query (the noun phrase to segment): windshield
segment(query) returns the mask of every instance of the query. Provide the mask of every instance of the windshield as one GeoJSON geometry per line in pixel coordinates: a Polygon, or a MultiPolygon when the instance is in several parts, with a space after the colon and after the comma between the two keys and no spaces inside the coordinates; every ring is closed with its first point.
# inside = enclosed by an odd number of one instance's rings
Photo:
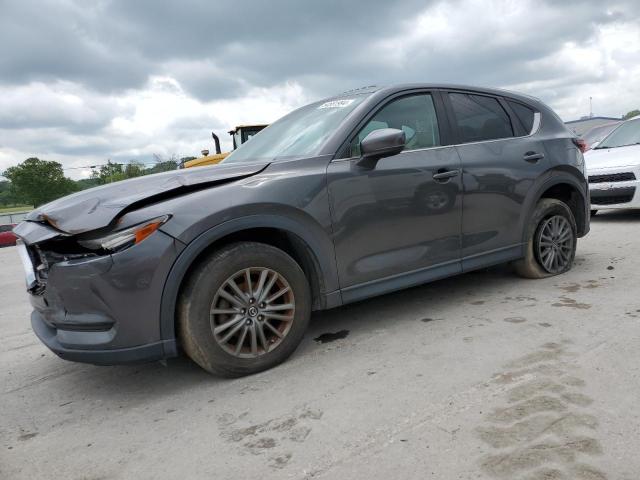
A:
{"type": "Polygon", "coordinates": [[[612,148],[640,144],[640,119],[625,122],[616,129],[599,144],[596,149],[612,148]]]}
{"type": "Polygon", "coordinates": [[[596,142],[599,142],[615,129],[620,123],[612,123],[610,124],[595,127],[587,131],[582,137],[587,143],[589,146],[596,142]]]}
{"type": "Polygon", "coordinates": [[[241,145],[222,162],[226,164],[254,161],[258,159],[275,159],[297,157],[307,157],[316,155],[323,144],[350,112],[365,99],[367,95],[356,95],[349,97],[343,97],[327,101],[323,101],[308,105],[292,112],[258,133],[248,142],[241,145]]]}

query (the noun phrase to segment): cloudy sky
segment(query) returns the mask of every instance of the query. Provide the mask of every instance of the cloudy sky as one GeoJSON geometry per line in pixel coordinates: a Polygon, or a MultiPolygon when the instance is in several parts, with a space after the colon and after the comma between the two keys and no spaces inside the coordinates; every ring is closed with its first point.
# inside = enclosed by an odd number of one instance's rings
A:
{"type": "Polygon", "coordinates": [[[236,124],[270,122],[296,107],[319,98],[361,86],[417,81],[450,82],[507,88],[535,95],[550,104],[566,121],[587,114],[592,95],[595,115],[619,116],[640,106],[640,2],[636,0],[449,0],[445,1],[423,0],[228,0],[0,0],[0,171],[31,156],[60,161],[73,179],[88,175],[89,169],[77,168],[106,161],[153,160],[154,154],[164,158],[195,155],[203,148],[212,148],[209,131],[219,133],[225,148],[231,147],[226,131],[236,124]]]}

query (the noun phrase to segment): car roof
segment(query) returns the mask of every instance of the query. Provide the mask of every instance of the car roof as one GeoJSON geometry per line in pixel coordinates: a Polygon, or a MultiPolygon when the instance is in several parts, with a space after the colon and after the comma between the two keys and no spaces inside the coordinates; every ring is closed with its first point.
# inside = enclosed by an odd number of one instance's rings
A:
{"type": "Polygon", "coordinates": [[[342,93],[323,100],[324,101],[349,96],[367,94],[377,94],[384,96],[407,90],[423,89],[461,90],[487,94],[492,95],[505,96],[527,102],[541,102],[538,98],[525,94],[497,88],[481,87],[461,84],[437,83],[407,83],[403,84],[396,84],[384,86],[366,86],[346,91],[342,93]]]}

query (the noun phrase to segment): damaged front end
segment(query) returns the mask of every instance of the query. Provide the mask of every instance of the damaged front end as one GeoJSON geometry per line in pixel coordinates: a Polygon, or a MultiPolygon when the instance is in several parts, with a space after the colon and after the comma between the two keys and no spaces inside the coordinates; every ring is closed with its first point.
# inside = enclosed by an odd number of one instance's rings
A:
{"type": "Polygon", "coordinates": [[[165,358],[176,354],[175,339],[162,339],[159,325],[161,296],[165,279],[182,246],[174,238],[159,230],[160,226],[171,218],[169,214],[139,222],[139,215],[131,214],[117,219],[115,226],[75,235],[63,232],[44,222],[26,221],[17,226],[15,230],[20,239],[19,250],[24,267],[30,301],[33,307],[32,324],[35,333],[50,349],[63,358],[98,364],[125,363],[165,358]]]}
{"type": "Polygon", "coordinates": [[[27,291],[33,295],[42,295],[46,289],[49,274],[50,266],[60,262],[97,257],[97,253],[80,245],[74,237],[56,230],[49,226],[33,222],[24,222],[16,227],[16,233],[20,239],[18,243],[18,250],[25,272],[27,291]]]}
{"type": "MultiPolygon", "coordinates": [[[[32,325],[35,333],[50,349],[63,358],[97,364],[127,363],[167,358],[177,354],[175,338],[163,338],[160,322],[163,289],[170,270],[184,245],[160,227],[172,219],[172,211],[168,205],[175,198],[245,178],[264,170],[268,163],[225,166],[205,167],[140,177],[87,190],[60,199],[34,210],[14,231],[21,241],[19,249],[24,264],[30,301],[33,306],[32,325]]],[[[221,200],[225,205],[231,200],[227,197],[221,200]]]]}

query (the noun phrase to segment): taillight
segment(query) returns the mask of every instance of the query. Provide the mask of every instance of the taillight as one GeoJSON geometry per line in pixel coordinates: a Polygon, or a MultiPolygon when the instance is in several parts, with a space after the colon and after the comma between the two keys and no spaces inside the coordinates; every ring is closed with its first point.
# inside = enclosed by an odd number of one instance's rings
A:
{"type": "Polygon", "coordinates": [[[589,148],[587,143],[584,139],[576,137],[572,139],[574,144],[575,144],[582,153],[585,153],[589,148]]]}

